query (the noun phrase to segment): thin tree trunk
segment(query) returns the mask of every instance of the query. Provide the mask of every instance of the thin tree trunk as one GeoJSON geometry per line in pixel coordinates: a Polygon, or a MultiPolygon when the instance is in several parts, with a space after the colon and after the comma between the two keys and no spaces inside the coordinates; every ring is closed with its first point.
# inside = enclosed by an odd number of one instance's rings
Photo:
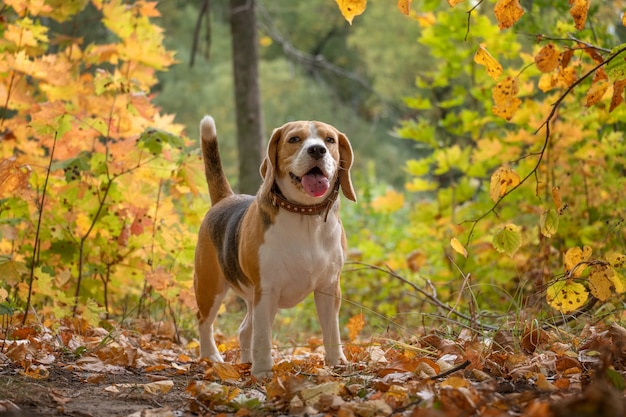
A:
{"type": "Polygon", "coordinates": [[[235,91],[237,135],[237,140],[239,155],[239,182],[238,191],[247,194],[255,194],[259,187],[261,181],[259,171],[263,150],[263,126],[258,77],[258,42],[256,20],[255,0],[230,0],[230,17],[233,53],[233,64],[235,91]]]}

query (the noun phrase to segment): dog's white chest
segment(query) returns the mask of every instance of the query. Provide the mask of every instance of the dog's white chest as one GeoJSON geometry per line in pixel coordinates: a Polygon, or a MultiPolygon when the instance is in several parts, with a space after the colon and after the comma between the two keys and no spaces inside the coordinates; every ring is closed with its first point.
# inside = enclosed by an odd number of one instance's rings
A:
{"type": "Polygon", "coordinates": [[[280,211],[274,224],[265,232],[264,241],[259,250],[260,262],[260,283],[262,293],[269,293],[278,298],[279,308],[288,308],[297,304],[313,291],[323,289],[336,282],[344,260],[344,255],[341,242],[342,229],[336,218],[331,213],[325,223],[322,216],[304,216],[280,211]]]}

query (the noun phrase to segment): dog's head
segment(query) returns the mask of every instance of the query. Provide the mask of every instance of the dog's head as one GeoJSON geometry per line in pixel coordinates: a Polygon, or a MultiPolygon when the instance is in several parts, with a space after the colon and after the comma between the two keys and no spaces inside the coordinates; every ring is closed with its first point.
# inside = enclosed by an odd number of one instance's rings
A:
{"type": "Polygon", "coordinates": [[[320,203],[333,192],[335,181],[339,181],[343,194],[352,201],[356,201],[356,196],[351,182],[350,171],[353,161],[353,152],[348,138],[331,125],[317,121],[297,121],[288,123],[274,130],[267,147],[267,154],[261,166],[261,174],[264,180],[261,189],[261,195],[268,195],[275,183],[286,198],[297,203],[306,205],[320,203]]]}

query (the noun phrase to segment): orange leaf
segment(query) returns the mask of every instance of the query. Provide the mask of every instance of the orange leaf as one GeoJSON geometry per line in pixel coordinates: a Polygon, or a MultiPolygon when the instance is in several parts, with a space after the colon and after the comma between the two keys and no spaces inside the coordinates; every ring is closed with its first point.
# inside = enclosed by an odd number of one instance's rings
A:
{"type": "Polygon", "coordinates": [[[499,63],[486,49],[482,43],[474,56],[474,60],[477,64],[485,66],[486,69],[489,76],[495,80],[500,76],[503,70],[502,66],[499,63]]]}
{"type": "Polygon", "coordinates": [[[447,0],[449,5],[451,6],[449,7],[453,7],[462,2],[466,0],[447,0]]]}
{"type": "Polygon", "coordinates": [[[594,83],[587,92],[585,106],[589,107],[595,104],[600,101],[606,92],[608,88],[609,84],[607,80],[601,80],[601,81],[594,83]]]}
{"type": "Polygon", "coordinates": [[[507,120],[510,120],[517,111],[522,101],[517,96],[519,89],[517,79],[509,76],[496,85],[492,93],[494,101],[494,106],[491,108],[494,114],[507,120]]]}
{"type": "Polygon", "coordinates": [[[537,67],[541,72],[545,73],[550,72],[557,68],[559,64],[559,57],[560,55],[554,44],[550,43],[541,49],[537,54],[534,59],[537,67]]]}
{"type": "Polygon", "coordinates": [[[412,0],[398,0],[397,2],[397,6],[401,13],[408,16],[410,11],[410,7],[412,2],[412,0]]]}
{"type": "Polygon", "coordinates": [[[366,7],[367,0],[335,0],[344,18],[351,24],[354,17],[360,15],[365,11],[366,7]]]}
{"type": "Polygon", "coordinates": [[[616,81],[613,85],[613,93],[610,105],[609,112],[611,112],[617,107],[624,101],[624,90],[626,86],[626,79],[616,81]]]}
{"type": "Polygon", "coordinates": [[[346,326],[349,331],[349,340],[354,341],[358,335],[365,325],[365,318],[363,314],[360,313],[350,318],[346,326]]]}
{"type": "Polygon", "coordinates": [[[500,29],[510,28],[514,24],[522,17],[524,13],[524,9],[520,6],[519,0],[498,0],[498,1],[494,8],[494,13],[499,24],[500,29]]]}
{"type": "Polygon", "coordinates": [[[575,26],[578,30],[582,30],[584,28],[587,16],[587,14],[590,4],[590,0],[569,0],[570,4],[571,4],[570,13],[574,20],[575,26]]]}

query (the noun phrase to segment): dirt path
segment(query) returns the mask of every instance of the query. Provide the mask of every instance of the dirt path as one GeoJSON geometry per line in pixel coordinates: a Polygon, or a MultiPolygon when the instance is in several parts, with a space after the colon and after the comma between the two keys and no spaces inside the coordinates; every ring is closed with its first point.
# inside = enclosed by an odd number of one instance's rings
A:
{"type": "MultiPolygon", "coordinates": [[[[53,416],[100,417],[128,416],[146,410],[154,410],[149,415],[192,416],[184,412],[189,397],[184,391],[189,382],[189,375],[175,375],[164,373],[145,374],[130,371],[122,375],[103,375],[98,381],[88,382],[89,374],[79,371],[75,371],[54,367],[46,379],[37,380],[20,375],[15,367],[10,365],[0,368],[0,408],[8,400],[22,411],[9,415],[22,416],[53,416]],[[173,385],[168,392],[153,394],[145,392],[144,386],[157,381],[172,381],[173,385]]],[[[4,406],[8,412],[11,406],[4,406]]],[[[4,414],[0,410],[0,417],[4,414]]]]}

